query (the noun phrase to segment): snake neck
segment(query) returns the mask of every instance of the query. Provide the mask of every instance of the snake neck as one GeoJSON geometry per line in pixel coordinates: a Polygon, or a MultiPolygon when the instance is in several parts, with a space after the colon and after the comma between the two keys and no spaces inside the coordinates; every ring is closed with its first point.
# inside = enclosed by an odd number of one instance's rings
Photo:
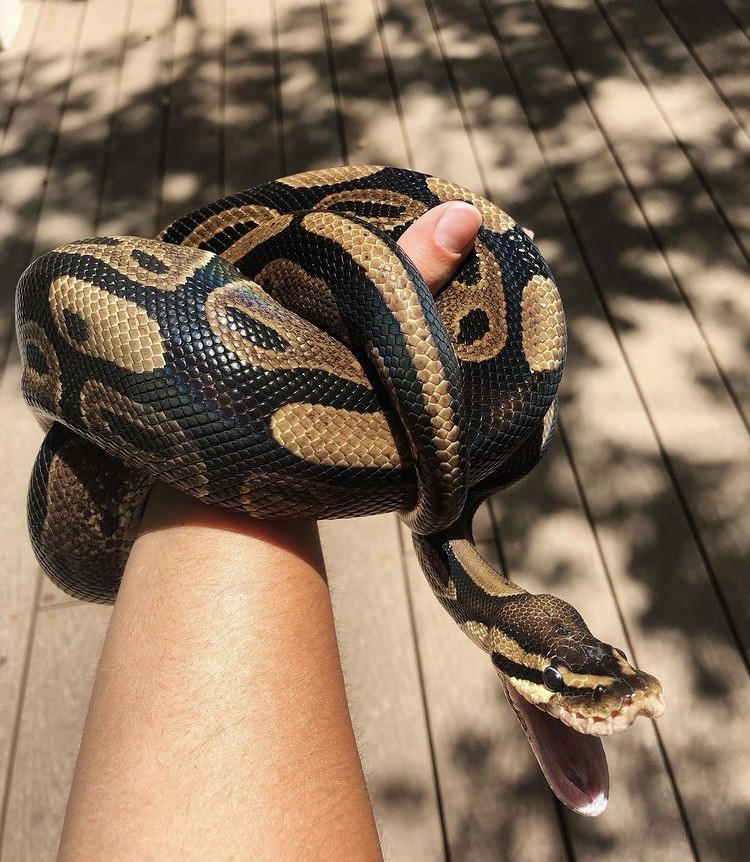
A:
{"type": "Polygon", "coordinates": [[[413,535],[414,546],[420,563],[436,596],[467,636],[488,653],[493,652],[494,630],[502,630],[505,625],[511,626],[512,605],[530,594],[494,568],[482,558],[474,543],[471,527],[473,512],[464,515],[448,528],[430,536],[413,535]]]}

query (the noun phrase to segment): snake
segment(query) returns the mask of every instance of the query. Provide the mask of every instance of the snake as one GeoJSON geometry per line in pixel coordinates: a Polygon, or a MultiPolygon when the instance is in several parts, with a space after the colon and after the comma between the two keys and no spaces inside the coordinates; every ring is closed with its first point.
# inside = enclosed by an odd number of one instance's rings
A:
{"type": "Polygon", "coordinates": [[[154,239],[126,236],[87,238],[60,246],[36,259],[19,278],[16,311],[23,395],[46,431],[31,477],[27,503],[30,539],[39,563],[51,580],[75,598],[113,603],[148,494],[157,481],[201,500],[258,518],[326,519],[396,512],[411,531],[418,560],[439,603],[490,659],[546,773],[550,768],[543,722],[572,729],[567,741],[625,731],[637,716],[658,717],[665,703],[659,681],[631,664],[623,651],[594,637],[575,607],[552,595],[530,593],[481,558],[472,536],[472,520],[482,502],[527,474],[546,452],[554,432],[568,337],[561,298],[548,264],[526,231],[491,201],[450,181],[402,168],[362,165],[313,170],[278,179],[206,205],[174,221],[154,239]],[[414,221],[434,206],[457,199],[478,207],[483,221],[468,257],[436,298],[397,240],[414,221]]]}

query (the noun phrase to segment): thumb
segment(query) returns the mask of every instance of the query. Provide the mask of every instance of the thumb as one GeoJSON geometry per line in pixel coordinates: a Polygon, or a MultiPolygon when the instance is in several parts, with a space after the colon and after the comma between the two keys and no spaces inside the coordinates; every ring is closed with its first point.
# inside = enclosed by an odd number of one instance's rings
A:
{"type": "Polygon", "coordinates": [[[409,256],[424,278],[433,295],[447,282],[471,248],[482,221],[481,213],[472,205],[462,201],[450,201],[433,208],[414,222],[399,239],[398,243],[409,256]]]}

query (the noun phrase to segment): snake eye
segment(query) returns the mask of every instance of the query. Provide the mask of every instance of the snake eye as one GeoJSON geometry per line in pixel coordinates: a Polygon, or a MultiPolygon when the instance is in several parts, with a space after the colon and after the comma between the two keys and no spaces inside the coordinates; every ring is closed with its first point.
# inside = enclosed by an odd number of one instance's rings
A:
{"type": "Polygon", "coordinates": [[[555,667],[550,665],[545,668],[543,672],[543,683],[547,689],[553,692],[558,692],[562,690],[564,686],[562,675],[555,667]]]}
{"type": "Polygon", "coordinates": [[[597,685],[593,691],[593,699],[596,704],[601,700],[605,693],[606,689],[604,685],[597,685]]]}

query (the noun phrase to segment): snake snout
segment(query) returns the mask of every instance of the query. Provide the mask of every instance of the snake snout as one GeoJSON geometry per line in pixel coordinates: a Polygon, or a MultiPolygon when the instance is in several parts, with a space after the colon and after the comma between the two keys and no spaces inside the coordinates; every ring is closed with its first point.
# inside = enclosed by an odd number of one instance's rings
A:
{"type": "Polygon", "coordinates": [[[596,736],[605,736],[624,732],[640,714],[647,718],[656,718],[663,713],[665,706],[662,688],[656,677],[631,667],[629,672],[610,679],[609,683],[599,682],[595,686],[581,688],[580,692],[552,698],[544,708],[547,712],[579,732],[596,736]]]}

